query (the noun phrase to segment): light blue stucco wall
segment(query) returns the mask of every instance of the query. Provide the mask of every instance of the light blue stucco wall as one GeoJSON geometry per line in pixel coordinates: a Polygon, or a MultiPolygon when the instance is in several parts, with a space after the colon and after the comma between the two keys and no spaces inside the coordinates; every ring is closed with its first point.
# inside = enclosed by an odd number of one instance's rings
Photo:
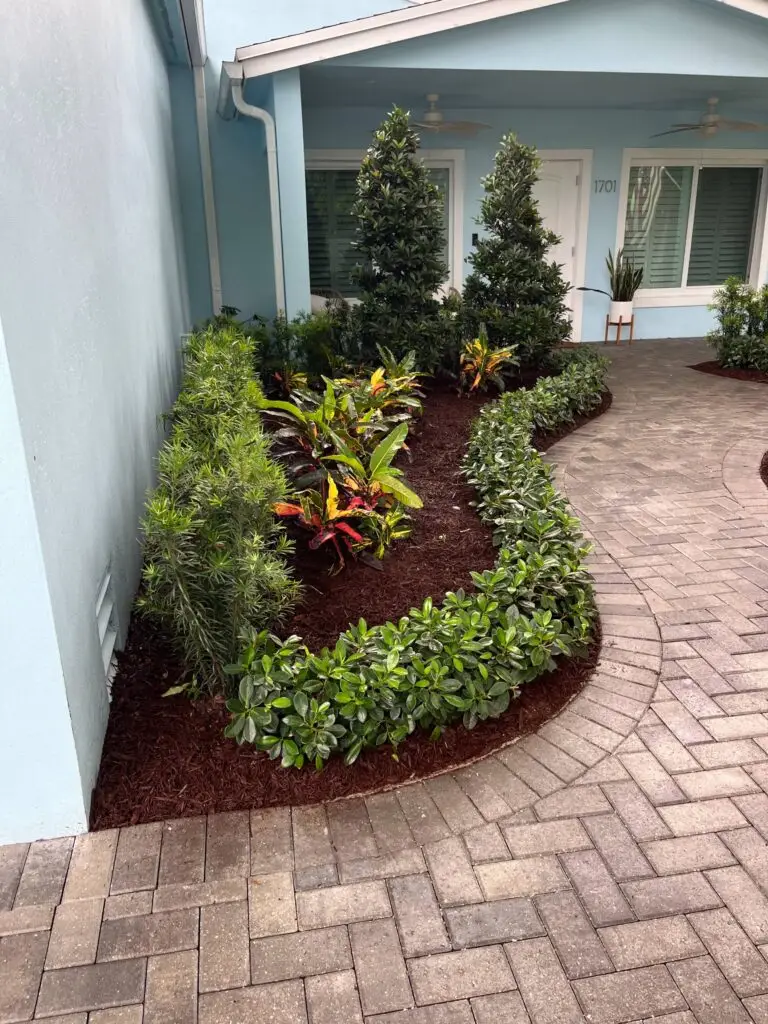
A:
{"type": "MultiPolygon", "coordinates": [[[[592,181],[584,183],[589,206],[589,220],[585,284],[593,287],[606,288],[604,260],[609,248],[615,249],[619,215],[619,192],[595,194],[592,185],[595,178],[620,181],[624,148],[643,148],[651,145],[650,136],[670,122],[688,121],[699,116],[698,110],[661,111],[581,110],[556,111],[536,109],[484,110],[461,110],[457,116],[490,124],[491,128],[471,140],[444,135],[425,135],[421,142],[426,155],[430,149],[458,149],[464,151],[465,175],[462,222],[465,257],[469,251],[483,192],[480,178],[490,170],[499,139],[504,132],[514,130],[522,140],[543,150],[588,149],[593,155],[592,181]]],[[[361,108],[345,109],[315,108],[305,116],[305,143],[308,150],[343,149],[365,149],[371,129],[382,117],[385,108],[361,108]]],[[[705,306],[640,309],[636,310],[639,337],[698,336],[711,327],[712,315],[705,306]]],[[[582,339],[602,340],[607,301],[603,296],[585,293],[582,339]]],[[[754,135],[728,133],[706,144],[708,149],[754,147],[754,135]]],[[[672,148],[686,148],[679,136],[672,136],[666,143],[672,148]]]]}
{"type": "Polygon", "coordinates": [[[759,77],[766,75],[766,29],[759,19],[727,7],[691,0],[573,0],[569,2],[494,20],[491,25],[482,23],[339,58],[338,63],[358,66],[502,69],[602,72],[759,77]]]}
{"type": "Polygon", "coordinates": [[[3,534],[0,549],[0,746],[0,843],[82,831],[87,825],[87,811],[81,783],[36,516],[3,331],[0,323],[0,525],[3,534]]]}
{"type": "MultiPolygon", "coordinates": [[[[0,47],[0,306],[19,436],[10,450],[3,429],[0,474],[15,498],[9,506],[0,501],[0,532],[7,547],[24,527],[27,556],[3,567],[0,658],[0,842],[66,832],[82,826],[98,767],[108,707],[95,612],[98,587],[109,565],[112,571],[119,623],[124,630],[139,578],[140,560],[137,525],[162,432],[158,417],[171,403],[178,380],[180,336],[189,326],[171,118],[171,101],[165,64],[142,0],[105,5],[97,0],[39,0],[33,5],[13,5],[4,11],[0,47]],[[72,777],[75,751],[80,779],[72,777]]],[[[9,374],[0,370],[4,416],[9,374]]]]}

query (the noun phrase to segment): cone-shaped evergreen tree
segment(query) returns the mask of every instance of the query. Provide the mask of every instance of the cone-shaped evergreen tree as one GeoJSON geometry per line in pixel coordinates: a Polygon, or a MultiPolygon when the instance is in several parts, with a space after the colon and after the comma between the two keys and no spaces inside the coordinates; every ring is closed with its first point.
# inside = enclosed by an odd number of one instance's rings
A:
{"type": "Polygon", "coordinates": [[[416,157],[419,140],[406,112],[395,106],[376,132],[361,166],[357,181],[357,198],[352,211],[358,220],[356,244],[362,263],[356,275],[361,287],[361,306],[354,311],[353,322],[358,333],[363,358],[376,360],[376,344],[386,346],[400,358],[410,350],[415,350],[419,370],[432,372],[438,365],[443,342],[440,320],[440,302],[434,297],[448,274],[444,259],[445,239],[441,196],[422,161],[416,157]]]}
{"type": "Polygon", "coordinates": [[[516,345],[522,366],[539,366],[551,348],[569,337],[571,326],[564,300],[569,288],[558,265],[548,260],[548,250],[560,240],[555,234],[545,228],[533,195],[540,164],[535,149],[521,144],[511,132],[502,138],[493,171],[483,179],[485,193],[478,222],[487,230],[468,259],[473,268],[465,283],[465,298],[467,318],[473,331],[485,322],[492,344],[502,346],[516,345]]]}

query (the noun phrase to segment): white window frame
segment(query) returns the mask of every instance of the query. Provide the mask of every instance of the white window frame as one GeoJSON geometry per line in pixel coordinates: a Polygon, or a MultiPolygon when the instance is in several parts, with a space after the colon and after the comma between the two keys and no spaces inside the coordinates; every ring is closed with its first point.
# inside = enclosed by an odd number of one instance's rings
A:
{"type": "MultiPolygon", "coordinates": [[[[682,280],[687,280],[699,173],[703,167],[756,167],[762,171],[753,242],[748,278],[751,284],[757,285],[765,281],[768,268],[768,219],[765,211],[768,199],[768,150],[714,150],[670,148],[666,149],[624,149],[623,154],[620,188],[616,249],[622,248],[624,242],[630,171],[633,166],[693,166],[694,171],[688,219],[682,280]]],[[[637,308],[656,307],[700,306],[710,303],[718,286],[683,286],[676,288],[641,288],[635,295],[634,304],[637,308]]]]}
{"type": "MultiPolygon", "coordinates": [[[[427,167],[449,170],[448,207],[448,237],[449,273],[446,286],[461,290],[463,278],[462,271],[464,258],[463,237],[464,150],[452,149],[435,149],[419,150],[419,156],[427,167]]],[[[310,170],[359,169],[366,150],[307,150],[305,156],[305,169],[310,170]]]]}

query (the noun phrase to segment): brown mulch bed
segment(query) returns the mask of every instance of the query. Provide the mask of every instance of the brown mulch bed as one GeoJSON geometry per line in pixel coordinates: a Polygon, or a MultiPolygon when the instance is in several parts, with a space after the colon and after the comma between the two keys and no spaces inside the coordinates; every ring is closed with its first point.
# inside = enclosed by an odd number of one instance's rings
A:
{"type": "MultiPolygon", "coordinates": [[[[577,693],[591,675],[600,652],[599,637],[584,658],[561,659],[556,670],[525,686],[506,714],[471,731],[455,725],[434,743],[424,734],[415,734],[401,747],[398,761],[387,748],[364,752],[352,770],[334,758],[322,772],[284,770],[265,756],[222,737],[228,714],[219,699],[162,698],[163,691],[184,677],[180,661],[155,626],[136,616],[120,661],[101,766],[92,804],[91,828],[99,829],[234,809],[307,804],[380,790],[471,762],[536,729],[560,710],[577,693]]],[[[429,393],[423,426],[412,446],[412,461],[403,465],[409,484],[424,498],[425,508],[414,515],[414,534],[388,555],[381,572],[356,562],[334,578],[297,555],[301,575],[310,585],[304,603],[283,632],[298,632],[314,649],[334,641],[350,622],[362,617],[372,623],[398,618],[429,595],[439,602],[446,591],[470,586],[470,572],[492,567],[496,555],[488,533],[470,504],[472,494],[457,475],[471,423],[483,399],[458,399],[455,393],[437,390],[429,393]]],[[[608,392],[598,410],[555,435],[533,438],[540,451],[611,406],[608,392]]]]}
{"type": "Polygon", "coordinates": [[[726,368],[722,367],[715,361],[707,361],[692,365],[689,368],[705,373],[723,377],[755,382],[768,383],[768,374],[757,370],[726,368]]]}
{"type": "Polygon", "coordinates": [[[294,561],[296,573],[306,587],[302,604],[281,631],[282,635],[299,634],[313,651],[335,643],[338,635],[362,617],[370,624],[396,620],[430,596],[439,604],[447,591],[471,585],[471,572],[493,568],[496,553],[489,533],[470,504],[473,494],[459,474],[471,423],[487,399],[481,397],[459,398],[454,389],[431,389],[425,400],[425,413],[411,444],[411,459],[398,460],[409,486],[421,497],[425,507],[412,511],[412,535],[394,546],[377,569],[349,558],[343,571],[335,575],[328,574],[333,560],[329,545],[315,553],[299,540],[294,561]]]}

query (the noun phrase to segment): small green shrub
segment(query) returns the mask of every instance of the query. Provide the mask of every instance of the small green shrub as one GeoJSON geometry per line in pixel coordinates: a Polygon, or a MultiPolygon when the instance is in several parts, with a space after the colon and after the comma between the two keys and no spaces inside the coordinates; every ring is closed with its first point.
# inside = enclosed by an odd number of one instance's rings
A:
{"type": "Polygon", "coordinates": [[[717,362],[724,368],[751,369],[768,373],[768,284],[757,289],[733,276],[715,294],[714,301],[710,307],[716,314],[717,328],[708,335],[708,341],[715,350],[717,362]]]}
{"type": "Polygon", "coordinates": [[[474,593],[448,593],[441,607],[428,600],[395,623],[370,627],[362,620],[340,636],[335,647],[313,655],[297,636],[282,641],[265,631],[230,670],[238,680],[238,691],[227,703],[232,717],[226,733],[240,743],[251,742],[287,767],[314,763],[317,768],[338,752],[351,764],[365,747],[386,744],[396,747],[418,727],[437,737],[448,723],[461,719],[467,728],[503,713],[525,684],[554,666],[556,657],[582,649],[591,637],[595,613],[590,580],[583,563],[589,549],[567,504],[553,486],[550,469],[529,442],[537,419],[558,426],[599,404],[604,386],[605,360],[584,357],[567,366],[560,379],[543,379],[529,392],[512,392],[484,408],[474,426],[465,464],[465,476],[477,489],[479,514],[493,529],[500,551],[495,569],[473,574],[474,593]]]}
{"type": "Polygon", "coordinates": [[[224,688],[223,667],[237,657],[248,637],[280,619],[298,597],[298,588],[282,557],[289,547],[283,528],[273,520],[272,505],[286,494],[286,481],[281,467],[270,457],[270,446],[262,427],[258,408],[263,394],[253,372],[254,344],[236,325],[230,323],[193,333],[186,350],[183,387],[170,415],[171,432],[158,457],[158,485],[148,500],[142,526],[145,544],[144,588],[137,604],[165,627],[190,671],[211,691],[224,688]]]}
{"type": "Polygon", "coordinates": [[[481,325],[478,337],[466,342],[461,353],[461,367],[460,386],[465,387],[470,391],[485,391],[491,382],[501,391],[505,389],[504,370],[508,371],[519,364],[513,347],[493,349],[489,341],[485,325],[481,325]]]}

